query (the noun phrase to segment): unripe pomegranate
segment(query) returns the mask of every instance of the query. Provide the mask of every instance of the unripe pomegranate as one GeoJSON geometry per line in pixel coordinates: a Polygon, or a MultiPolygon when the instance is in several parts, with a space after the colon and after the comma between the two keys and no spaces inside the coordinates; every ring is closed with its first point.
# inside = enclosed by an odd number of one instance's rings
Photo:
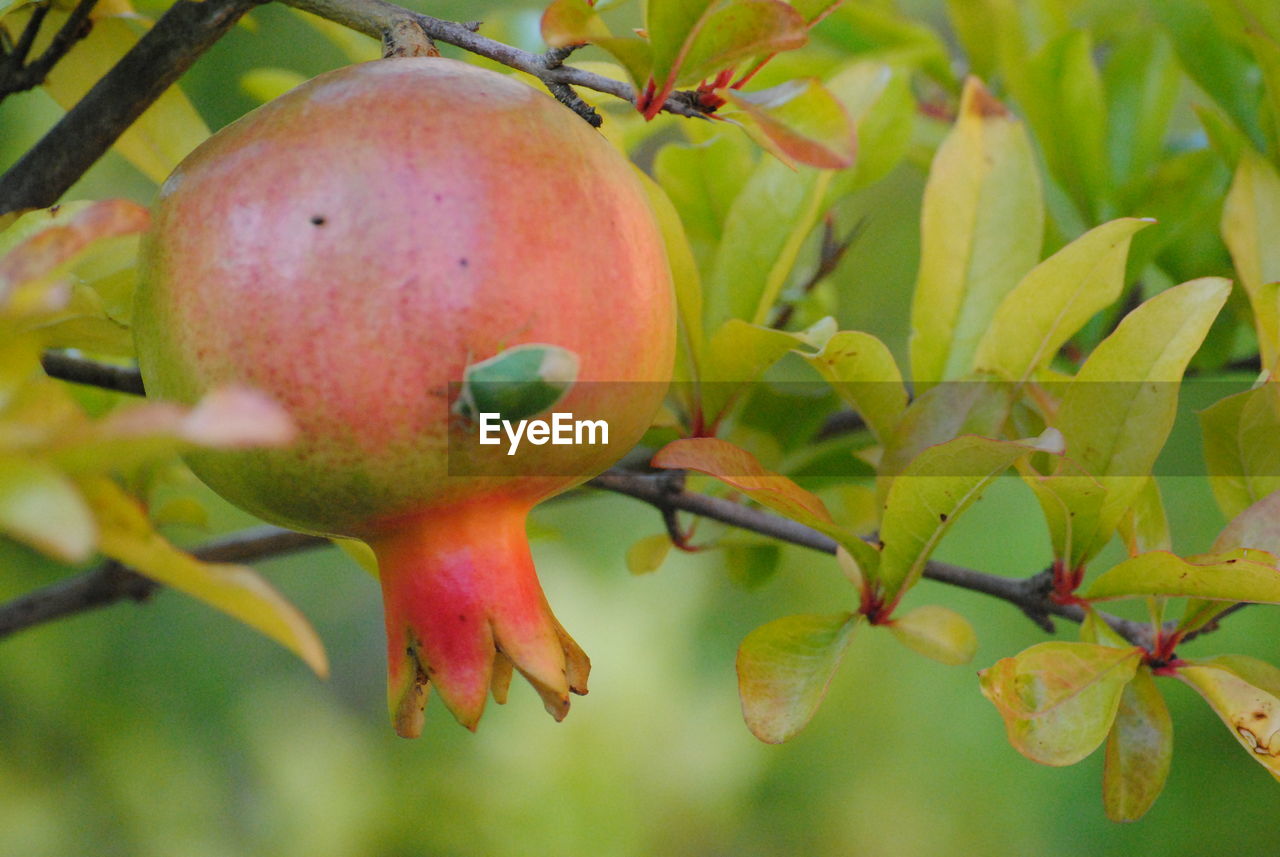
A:
{"type": "Polygon", "coordinates": [[[589,660],[551,614],[533,568],[524,526],[530,507],[604,469],[639,439],[660,403],[674,355],[672,290],[661,236],[633,167],[598,134],[564,106],[512,78],[444,58],[400,58],[348,67],[320,76],[225,128],[196,150],[164,184],[145,246],[134,319],[140,366],[149,395],[187,402],[226,382],[253,385],[275,397],[296,418],[301,439],[290,448],[192,456],[192,468],[219,494],[265,519],[300,530],[365,539],[379,558],[389,657],[389,701],[397,731],[419,735],[427,687],[433,685],[458,721],[474,729],[490,691],[503,702],[513,666],[531,682],[557,720],[567,712],[569,692],[585,693],[589,660]],[[476,426],[459,414],[457,386],[469,368],[530,342],[563,348],[577,357],[577,380],[554,410],[609,423],[608,446],[522,446],[520,469],[501,475],[473,475],[507,449],[476,446],[476,426]]]}

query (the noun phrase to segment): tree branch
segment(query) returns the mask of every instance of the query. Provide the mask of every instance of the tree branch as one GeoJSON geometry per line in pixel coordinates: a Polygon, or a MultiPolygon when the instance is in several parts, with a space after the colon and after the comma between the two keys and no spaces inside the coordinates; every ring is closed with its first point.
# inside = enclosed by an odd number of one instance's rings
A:
{"type": "Polygon", "coordinates": [[[46,374],[53,378],[128,394],[143,396],[145,392],[140,374],[136,367],[118,366],[85,358],[63,351],[46,351],[42,356],[42,365],[46,374]]]}
{"type": "MultiPolygon", "coordinates": [[[[642,500],[664,513],[683,511],[825,553],[834,554],[836,545],[831,538],[802,524],[728,500],[683,490],[679,472],[641,474],[616,468],[599,475],[587,484],[642,500]]],[[[924,577],[1005,600],[1016,606],[1034,622],[1049,632],[1054,631],[1050,616],[1057,616],[1079,623],[1085,616],[1080,606],[1059,604],[1049,597],[1051,589],[1044,574],[1024,579],[1012,579],[938,561],[931,561],[926,565],[924,577]]],[[[46,352],[44,359],[45,370],[53,377],[128,393],[142,394],[141,380],[136,371],[101,363],[62,352],[46,352]]],[[[1100,614],[1116,631],[1136,645],[1150,645],[1150,633],[1147,625],[1107,614],[1100,614]]],[[[253,554],[241,559],[252,559],[265,554],[253,554]]]]}
{"type": "Polygon", "coordinates": [[[246,12],[263,0],[176,0],[160,19],[120,61],[90,89],[88,93],[14,165],[0,177],[0,214],[51,206],[95,163],[139,116],[246,12]]]}
{"type": "MultiPolygon", "coordinates": [[[[0,639],[19,631],[39,624],[112,604],[122,600],[145,601],[162,585],[111,560],[93,570],[36,590],[0,606],[0,639]]],[[[329,543],[326,539],[265,525],[212,541],[191,551],[194,556],[206,562],[239,563],[287,554],[329,543]]]]}
{"type": "MultiPolygon", "coordinates": [[[[284,0],[288,5],[309,12],[385,42],[406,21],[412,21],[432,40],[452,45],[537,77],[554,93],[568,86],[580,86],[617,97],[635,104],[636,93],[630,85],[580,69],[563,65],[564,53],[558,49],[537,55],[477,34],[474,26],[444,20],[414,12],[384,0],[284,0]]],[[[690,92],[675,92],[665,101],[664,110],[682,116],[706,119],[706,113],[698,107],[696,99],[690,92]]],[[[579,107],[570,102],[570,107],[581,114],[579,107]]]]}
{"type": "MultiPolygon", "coordinates": [[[[800,523],[727,500],[681,490],[669,474],[642,474],[612,469],[589,481],[589,485],[640,499],[661,510],[677,509],[787,542],[831,554],[836,552],[836,542],[828,536],[800,523]]],[[[926,565],[924,577],[1001,599],[1016,606],[1044,628],[1050,614],[1081,623],[1086,615],[1079,605],[1060,604],[1051,599],[1043,575],[1022,579],[1007,578],[931,559],[926,565]]],[[[1099,612],[1100,616],[1117,632],[1136,645],[1149,646],[1151,642],[1149,629],[1146,624],[1099,612]]]]}

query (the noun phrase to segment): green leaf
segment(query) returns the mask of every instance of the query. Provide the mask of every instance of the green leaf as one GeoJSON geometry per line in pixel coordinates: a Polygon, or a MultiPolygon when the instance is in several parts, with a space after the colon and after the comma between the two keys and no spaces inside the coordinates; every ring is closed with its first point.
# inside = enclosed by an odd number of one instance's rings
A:
{"type": "MultiPolygon", "coordinates": [[[[1046,520],[1055,557],[1062,560],[1068,569],[1077,569],[1089,560],[1110,539],[1125,512],[1108,506],[1108,486],[1079,468],[1077,464],[1067,460],[1050,476],[1043,476],[1026,464],[1019,468],[1021,475],[1036,496],[1046,520]]],[[[1111,481],[1128,490],[1130,484],[1117,477],[1111,481]]],[[[1141,479],[1133,478],[1135,495],[1141,479]]]]}
{"type": "Polygon", "coordinates": [[[740,112],[722,114],[726,118],[740,122],[751,137],[764,148],[788,164],[798,163],[825,169],[841,169],[853,166],[856,149],[854,128],[841,103],[815,78],[788,81],[768,89],[749,92],[730,89],[722,90],[723,97],[740,112]]]}
{"type": "Polygon", "coordinates": [[[1280,141],[1280,35],[1274,32],[1267,34],[1252,26],[1246,25],[1244,30],[1246,38],[1261,72],[1270,118],[1271,139],[1280,141]]]}
{"type": "Polygon", "coordinates": [[[1106,62],[1103,77],[1107,98],[1108,121],[1107,148],[1112,175],[1124,186],[1147,175],[1162,158],[1170,121],[1182,81],[1170,43],[1159,31],[1143,30],[1118,41],[1106,62]]]}
{"type": "Polygon", "coordinates": [[[932,387],[912,401],[889,438],[884,442],[884,452],[878,468],[877,492],[883,501],[894,477],[905,469],[909,463],[926,449],[964,435],[999,436],[1009,417],[1015,392],[1007,382],[985,378],[979,380],[944,384],[932,387]]]}
{"type": "Polygon", "coordinates": [[[704,359],[705,335],[703,327],[703,304],[701,278],[681,218],[671,200],[661,187],[641,171],[637,171],[662,232],[675,291],[681,329],[681,344],[688,364],[690,378],[700,378],[704,359]]]}
{"type": "Polygon", "coordinates": [[[783,516],[818,530],[834,539],[851,553],[867,576],[874,578],[879,562],[879,553],[863,540],[837,526],[820,498],[803,488],[787,477],[768,470],[749,452],[719,438],[687,438],[671,442],[656,454],[651,463],[656,468],[694,470],[708,474],[744,493],[753,500],[783,516]]]}
{"type": "Polygon", "coordinates": [[[963,436],[926,449],[894,480],[889,490],[880,532],[882,546],[879,576],[887,604],[895,604],[902,594],[918,581],[933,550],[958,517],[977,499],[988,485],[1022,457],[1038,451],[1057,452],[1053,435],[1035,441],[1009,442],[974,436],[963,436]]]}
{"type": "Polygon", "coordinates": [[[6,535],[64,562],[75,563],[88,560],[97,542],[97,529],[91,512],[73,483],[55,468],[40,460],[0,456],[0,534],[6,535]]]}
{"type": "Polygon", "coordinates": [[[1273,237],[1280,233],[1280,175],[1272,165],[1254,152],[1242,152],[1229,194],[1224,205],[1221,229],[1242,285],[1250,299],[1264,369],[1275,368],[1280,357],[1280,306],[1276,289],[1272,284],[1280,280],[1280,244],[1273,237]]]}
{"type": "Polygon", "coordinates": [[[981,79],[993,79],[999,71],[999,52],[1000,36],[996,5],[986,0],[946,0],[946,9],[949,20],[971,68],[971,73],[981,79]]]}
{"type": "Polygon", "coordinates": [[[802,47],[807,40],[807,26],[799,12],[779,0],[652,0],[647,5],[646,29],[652,47],[654,79],[659,103],[675,86],[695,83],[744,59],[802,47]]]}
{"type": "Polygon", "coordinates": [[[1150,5],[1150,11],[1169,34],[1184,70],[1197,85],[1218,103],[1242,132],[1261,150],[1265,148],[1265,136],[1258,121],[1258,106],[1261,100],[1261,87],[1256,68],[1246,49],[1223,33],[1204,4],[1195,0],[1163,0],[1150,5]]]}
{"type": "Polygon", "coordinates": [[[1115,721],[1107,739],[1103,780],[1103,802],[1108,819],[1117,822],[1136,821],[1148,811],[1163,789],[1170,769],[1173,746],[1173,728],[1168,708],[1148,669],[1143,667],[1135,673],[1132,681],[1124,687],[1115,721]]]}
{"type": "Polygon", "coordinates": [[[628,570],[634,575],[641,575],[651,573],[658,570],[669,553],[672,546],[670,537],[665,533],[643,537],[632,543],[626,553],[626,562],[628,570]]]}
{"type": "Polygon", "coordinates": [[[1125,265],[1130,242],[1134,234],[1152,223],[1148,220],[1125,218],[1099,226],[1069,244],[1030,271],[1003,299],[977,347],[975,363],[978,369],[996,372],[1022,383],[1050,362],[1064,343],[1098,312],[1118,300],[1124,285],[1125,265]]]}
{"type": "Polygon", "coordinates": [[[1121,535],[1131,556],[1152,551],[1169,551],[1172,543],[1168,521],[1158,483],[1154,477],[1149,477],[1129,509],[1121,520],[1119,527],[1121,535]]]}
{"type": "Polygon", "coordinates": [[[736,658],[740,697],[747,726],[756,737],[767,743],[782,743],[797,734],[813,717],[840,662],[856,624],[853,613],[831,615],[795,615],[776,620],[754,630],[743,641],[736,658]]]}
{"type": "Polygon", "coordinates": [[[1054,476],[1031,481],[1050,520],[1063,512],[1045,497],[1048,490],[1065,506],[1065,514],[1096,520],[1097,527],[1084,539],[1077,531],[1069,547],[1055,538],[1055,550],[1071,569],[1080,567],[1108,542],[1121,518],[1143,488],[1176,418],[1179,380],[1229,294],[1230,283],[1219,278],[1206,278],[1179,285],[1155,296],[1130,313],[1094,351],[1066,390],[1055,421],[1065,440],[1068,461],[1061,461],[1054,476]],[[1103,489],[1100,498],[1095,487],[1081,476],[1081,471],[1096,479],[1103,489]]]}
{"type": "Polygon", "coordinates": [[[1106,739],[1117,713],[1124,687],[1131,681],[1141,660],[1141,650],[1135,647],[1124,649],[1086,643],[1050,642],[1033,646],[1014,657],[1001,660],[979,674],[982,692],[996,707],[1004,721],[1010,744],[1031,760],[1054,767],[1075,764],[1093,752],[1106,739]]]}
{"type": "Polygon", "coordinates": [[[704,410],[708,422],[715,424],[745,386],[757,381],[764,372],[790,351],[801,347],[822,348],[835,332],[835,321],[826,317],[804,332],[783,331],[732,319],[724,323],[715,333],[708,344],[702,392],[704,410]]]}
{"type": "Polygon", "coordinates": [[[188,594],[245,623],[294,652],[320,676],[327,676],[328,666],[322,643],[302,614],[251,569],[242,566],[204,563],[175,548],[152,529],[140,505],[109,480],[97,478],[80,483],[100,527],[99,547],[102,552],[144,575],[188,594]]]}
{"type": "Polygon", "coordinates": [[[908,396],[896,363],[887,346],[872,334],[855,331],[841,331],[830,337],[817,354],[802,354],[805,360],[829,383],[842,400],[859,413],[880,442],[886,443],[901,420],[908,404],[908,396]]]}
{"type": "Polygon", "coordinates": [[[925,191],[921,220],[921,260],[912,309],[910,349],[912,376],[920,393],[932,383],[964,375],[972,369],[974,354],[1002,299],[1038,261],[1043,235],[1043,209],[1038,172],[1024,128],[977,80],[971,78],[966,85],[957,122],[935,156],[925,191]]]}
{"type": "Polygon", "coordinates": [[[673,70],[677,86],[693,84],[708,78],[742,60],[803,47],[808,40],[808,25],[795,9],[781,0],[720,0],[711,7],[694,33],[681,62],[673,70]]]}
{"type": "Polygon", "coordinates": [[[858,146],[857,160],[853,167],[837,175],[829,192],[829,198],[837,199],[872,184],[885,176],[901,162],[907,153],[915,123],[916,104],[911,88],[911,75],[906,69],[863,60],[846,66],[827,81],[826,87],[839,101],[854,124],[858,146]]]}
{"type": "Polygon", "coordinates": [[[1273,681],[1260,688],[1241,672],[1267,673],[1257,667],[1240,669],[1245,660],[1240,655],[1229,659],[1225,658],[1203,661],[1194,661],[1177,669],[1175,676],[1198,692],[1218,715],[1236,739],[1255,761],[1262,765],[1274,776],[1280,778],[1280,718],[1280,690],[1273,681]]]}
{"type": "Polygon", "coordinates": [[[511,347],[491,357],[469,365],[464,369],[462,382],[452,410],[467,419],[477,421],[483,413],[497,413],[502,419],[514,421],[529,418],[552,407],[566,395],[577,380],[580,360],[575,353],[559,346],[540,343],[529,343],[511,347]]]}
{"type": "Polygon", "coordinates": [[[833,173],[806,167],[793,170],[776,159],[764,158],[735,199],[724,224],[723,235],[705,289],[706,329],[715,330],[732,317],[763,325],[791,273],[806,239],[821,217],[826,190],[833,173]]]}
{"type": "Polygon", "coordinates": [[[781,557],[781,551],[778,543],[742,544],[724,544],[725,564],[730,580],[737,585],[749,591],[759,588],[776,574],[781,557]]]}
{"type": "Polygon", "coordinates": [[[662,147],[655,160],[653,169],[655,177],[679,212],[690,241],[699,257],[710,256],[720,241],[725,222],[733,204],[753,170],[755,163],[752,144],[742,135],[725,129],[710,140],[695,145],[673,144],[662,147]]]}
{"type": "Polygon", "coordinates": [[[1133,645],[1117,632],[1112,626],[1102,619],[1098,611],[1085,604],[1085,617],[1080,626],[1080,638],[1084,642],[1110,646],[1115,648],[1128,649],[1133,645]]]}
{"type": "Polygon", "coordinates": [[[1199,414],[1206,463],[1211,487],[1220,507],[1228,518],[1233,518],[1254,503],[1280,489],[1280,384],[1269,382],[1256,389],[1226,397],[1199,414]]]}
{"type": "Polygon", "coordinates": [[[961,615],[947,608],[935,605],[927,605],[911,611],[890,621],[886,626],[901,643],[919,654],[947,665],[962,665],[971,662],[979,641],[970,623],[961,615]]]}
{"type": "Polygon", "coordinates": [[[939,35],[932,27],[898,10],[894,4],[874,2],[845,2],[833,9],[826,23],[820,30],[824,42],[831,44],[849,55],[908,68],[918,68],[951,91],[956,88],[949,50],[939,35]]]}
{"type": "Polygon", "coordinates": [[[1223,553],[1184,558],[1165,551],[1154,551],[1125,560],[1098,577],[1081,596],[1089,601],[1144,596],[1185,596],[1210,600],[1280,603],[1280,571],[1275,568],[1276,556],[1262,551],[1235,550],[1223,553]]]}
{"type": "Polygon", "coordinates": [[[1110,193],[1106,147],[1106,105],[1101,78],[1094,63],[1092,38],[1088,30],[1072,29],[1050,43],[1032,59],[1025,73],[1035,84],[1038,97],[1029,101],[1020,99],[1019,103],[1027,112],[1050,169],[1087,219],[1092,220],[1100,214],[1110,193]]]}

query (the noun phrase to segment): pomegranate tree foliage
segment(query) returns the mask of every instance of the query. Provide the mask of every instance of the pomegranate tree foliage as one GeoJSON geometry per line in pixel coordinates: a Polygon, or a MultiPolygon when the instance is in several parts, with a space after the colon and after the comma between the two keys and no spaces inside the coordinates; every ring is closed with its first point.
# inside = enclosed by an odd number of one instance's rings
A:
{"type": "MultiPolygon", "coordinates": [[[[948,2],[946,23],[962,50],[953,56],[942,32],[883,3],[762,0],[650,0],[643,9],[607,0],[554,0],[540,19],[548,46],[593,45],[570,61],[635,86],[635,107],[587,90],[580,94],[607,116],[603,132],[646,165],[679,296],[682,348],[668,417],[650,433],[656,468],[689,471],[693,485],[758,505],[831,537],[839,550],[825,568],[849,581],[848,602],[766,623],[743,640],[736,663],[746,725],[764,742],[785,742],[812,719],[855,631],[884,628],[910,649],[949,665],[969,662],[978,638],[965,618],[939,605],[897,610],[948,531],[994,479],[1016,473],[1038,502],[1055,561],[1045,577],[1047,598],[1078,610],[1081,640],[1044,642],[982,668],[977,689],[992,702],[1015,749],[1044,765],[1073,765],[1105,744],[1104,804],[1111,819],[1138,819],[1160,794],[1172,757],[1172,725],[1160,689],[1171,678],[1196,689],[1255,761],[1280,778],[1280,669],[1241,655],[1183,658],[1177,648],[1240,602],[1280,603],[1280,127],[1280,8],[1269,0],[1152,0],[1123,4],[948,2]],[[833,320],[842,245],[858,237],[847,211],[892,171],[928,169],[907,348],[833,320]],[[1243,366],[1249,379],[1200,414],[1204,469],[1228,526],[1201,554],[1175,555],[1155,467],[1175,422],[1183,377],[1229,378],[1243,366]],[[1127,598],[1146,605],[1147,620],[1111,623],[1098,605],[1127,598]],[[825,381],[826,394],[786,399],[771,380],[825,381]],[[660,112],[675,92],[715,121],[693,121],[660,112]],[[824,420],[843,407],[858,415],[855,432],[819,432],[824,420]],[[1118,539],[1128,557],[1102,568],[1101,550],[1118,539]],[[836,461],[841,483],[814,479],[836,461]]],[[[0,533],[70,564],[102,554],[205,601],[282,642],[323,673],[324,652],[306,620],[249,568],[201,564],[169,544],[162,529],[201,516],[190,500],[150,503],[188,447],[288,443],[288,418],[248,390],[222,390],[192,410],[91,396],[42,374],[40,350],[64,347],[127,363],[132,259],[146,210],[111,200],[69,203],[10,221],[0,247],[0,533]]],[[[173,88],[115,146],[154,182],[209,133],[189,101],[173,88]]],[[[90,32],[44,82],[55,101],[69,106],[139,37],[127,2],[100,3],[90,32]]],[[[772,542],[682,538],[682,547],[722,551],[745,581],[767,577],[779,553],[772,542]]],[[[263,67],[245,75],[245,90],[264,100],[297,82],[296,73],[263,67]]],[[[656,571],[670,546],[666,537],[643,537],[626,554],[633,572],[656,571]]],[[[308,17],[354,60],[374,55],[342,28],[308,17]]],[[[0,1],[0,27],[20,34],[35,4],[0,1]]],[[[70,14],[54,3],[50,22],[70,14]]]]}

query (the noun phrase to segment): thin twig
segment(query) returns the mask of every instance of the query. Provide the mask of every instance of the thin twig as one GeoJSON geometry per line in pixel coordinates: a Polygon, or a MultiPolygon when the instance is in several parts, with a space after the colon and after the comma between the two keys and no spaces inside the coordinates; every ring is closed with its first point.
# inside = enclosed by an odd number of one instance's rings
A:
{"type": "MultiPolygon", "coordinates": [[[[34,591],[0,606],[0,639],[16,632],[48,621],[73,615],[124,600],[145,601],[160,588],[160,584],[111,560],[95,569],[34,591]]],[[[282,555],[326,544],[327,539],[268,526],[241,532],[210,542],[193,550],[192,555],[206,562],[239,563],[282,555]]]]}
{"type": "MultiPolygon", "coordinates": [[[[662,474],[640,474],[613,469],[588,482],[592,486],[634,497],[661,509],[678,509],[763,535],[830,554],[835,554],[836,542],[828,536],[802,524],[731,501],[691,492],[669,490],[662,474]]],[[[1051,599],[1040,575],[1022,579],[1007,578],[931,559],[927,564],[923,575],[927,578],[998,598],[1014,604],[1042,627],[1050,614],[1076,622],[1083,621],[1085,614],[1079,605],[1059,604],[1051,599]]],[[[1150,646],[1150,632],[1146,624],[1106,614],[1099,613],[1110,626],[1135,645],[1150,646]]]]}
{"type": "Polygon", "coordinates": [[[58,63],[75,44],[86,36],[91,28],[90,15],[98,0],[80,0],[41,55],[30,63],[25,61],[43,20],[51,7],[48,3],[35,6],[14,50],[6,58],[0,82],[0,100],[10,94],[31,89],[43,83],[51,69],[58,63]]]}
{"type": "MultiPolygon", "coordinates": [[[[635,104],[636,93],[630,85],[604,76],[563,64],[563,49],[542,53],[531,53],[478,34],[472,25],[448,21],[417,13],[384,0],[283,0],[288,4],[382,41],[406,20],[412,20],[433,40],[452,45],[536,77],[554,92],[556,87],[580,86],[614,96],[635,104]]],[[[675,114],[693,118],[707,118],[690,93],[676,92],[666,100],[662,109],[675,114]]]]}

